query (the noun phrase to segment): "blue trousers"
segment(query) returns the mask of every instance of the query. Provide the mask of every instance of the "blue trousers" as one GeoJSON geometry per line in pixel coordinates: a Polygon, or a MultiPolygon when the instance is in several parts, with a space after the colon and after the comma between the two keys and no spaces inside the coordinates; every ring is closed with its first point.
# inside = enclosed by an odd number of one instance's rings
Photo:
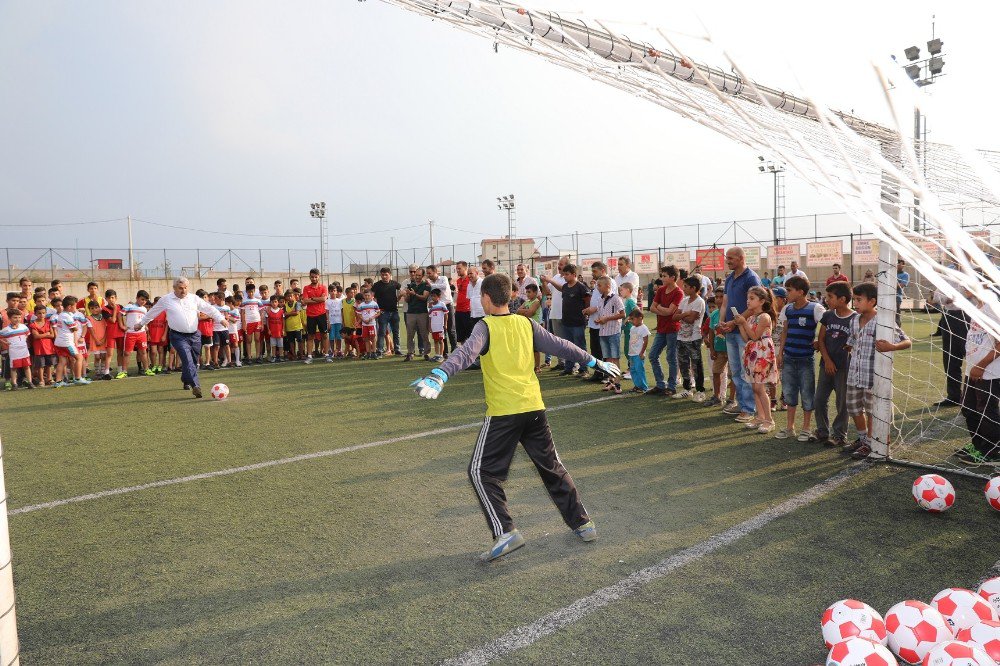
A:
{"type": "Polygon", "coordinates": [[[386,348],[385,343],[385,337],[388,331],[391,329],[393,344],[395,350],[399,351],[399,315],[398,311],[383,311],[379,316],[377,322],[377,349],[378,353],[384,353],[386,348]]]}
{"type": "MultiPolygon", "coordinates": [[[[563,325],[562,329],[564,339],[582,349],[586,350],[586,326],[569,326],[563,325]]],[[[569,364],[567,366],[567,370],[571,369],[569,364]]]]}
{"type": "Polygon", "coordinates": [[[746,343],[740,332],[734,331],[726,334],[727,354],[736,391],[737,401],[741,412],[749,414],[757,413],[752,385],[746,378],[743,369],[743,353],[746,343]]]}
{"type": "Polygon", "coordinates": [[[657,388],[663,389],[676,390],[677,386],[678,366],[677,343],[677,333],[657,333],[649,353],[650,363],[657,388]],[[659,357],[665,348],[666,350],[669,377],[665,383],[659,357]]]}
{"type": "Polygon", "coordinates": [[[196,330],[192,333],[182,333],[171,329],[169,333],[169,340],[170,344],[176,352],[181,363],[181,378],[183,383],[189,386],[200,386],[197,371],[202,344],[200,332],[196,330]]]}
{"type": "Polygon", "coordinates": [[[646,379],[645,366],[644,361],[637,355],[633,356],[628,356],[629,366],[629,372],[635,387],[644,391],[649,389],[646,379]]]}

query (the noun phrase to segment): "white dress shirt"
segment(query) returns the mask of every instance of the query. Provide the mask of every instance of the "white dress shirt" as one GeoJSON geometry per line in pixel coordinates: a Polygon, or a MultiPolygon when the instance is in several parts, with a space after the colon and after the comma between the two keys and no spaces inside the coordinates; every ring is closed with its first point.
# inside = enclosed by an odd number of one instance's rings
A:
{"type": "Polygon", "coordinates": [[[167,315],[167,325],[169,329],[182,333],[193,333],[198,330],[198,313],[201,312],[211,317],[217,324],[226,325],[226,320],[218,310],[203,299],[193,294],[189,294],[183,298],[178,298],[173,292],[162,296],[159,300],[138,322],[142,325],[146,325],[162,312],[165,311],[167,315]]]}
{"type": "Polygon", "coordinates": [[[551,300],[549,320],[562,320],[562,298],[561,287],[567,282],[562,276],[557,274],[551,278],[552,284],[548,284],[551,300]]]}
{"type": "Polygon", "coordinates": [[[484,278],[480,275],[478,279],[474,284],[470,279],[467,288],[467,295],[470,300],[470,316],[473,318],[481,318],[485,317],[485,311],[482,304],[481,297],[481,291],[484,278]]]}
{"type": "Polygon", "coordinates": [[[635,272],[630,270],[624,275],[618,274],[614,279],[620,287],[623,283],[630,283],[633,287],[633,297],[634,297],[639,287],[639,276],[635,272]]]}
{"type": "Polygon", "coordinates": [[[441,302],[446,305],[451,305],[453,301],[451,291],[450,284],[447,277],[443,275],[439,275],[435,281],[431,283],[431,289],[438,288],[441,292],[441,302]]]}
{"type": "Polygon", "coordinates": [[[522,281],[516,278],[514,279],[514,283],[517,287],[518,291],[518,296],[523,299],[527,299],[526,292],[526,287],[531,284],[538,286],[538,282],[533,277],[526,275],[522,281]]]}

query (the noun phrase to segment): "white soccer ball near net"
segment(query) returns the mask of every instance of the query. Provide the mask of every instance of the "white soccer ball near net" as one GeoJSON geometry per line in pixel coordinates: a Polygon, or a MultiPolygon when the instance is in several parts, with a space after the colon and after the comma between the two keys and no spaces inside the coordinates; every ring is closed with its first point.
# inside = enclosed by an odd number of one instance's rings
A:
{"type": "Polygon", "coordinates": [[[826,666],[897,666],[897,662],[888,648],[878,643],[872,642],[862,638],[852,638],[835,645],[831,650],[826,661],[826,666]]]}
{"type": "Polygon", "coordinates": [[[985,487],[984,492],[987,501],[990,507],[995,510],[1000,512],[1000,475],[989,480],[985,487]]]}
{"type": "Polygon", "coordinates": [[[954,488],[948,480],[937,474],[927,474],[919,477],[913,482],[912,493],[918,506],[931,513],[936,513],[945,511],[953,505],[956,497],[954,488]]]}
{"type": "Polygon", "coordinates": [[[228,396],[230,392],[229,388],[226,384],[218,383],[212,386],[211,393],[214,399],[219,400],[225,400],[228,396]]]}

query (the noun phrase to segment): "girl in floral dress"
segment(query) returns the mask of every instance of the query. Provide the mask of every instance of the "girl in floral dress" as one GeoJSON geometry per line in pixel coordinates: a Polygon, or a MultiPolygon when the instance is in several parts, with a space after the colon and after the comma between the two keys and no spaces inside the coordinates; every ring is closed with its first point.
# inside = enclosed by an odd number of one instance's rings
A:
{"type": "Polygon", "coordinates": [[[757,418],[745,424],[747,428],[766,434],[774,430],[774,422],[771,416],[771,402],[767,391],[768,385],[777,382],[777,371],[775,349],[771,334],[775,314],[773,309],[771,293],[762,287],[753,287],[748,291],[747,310],[745,315],[735,314],[733,320],[739,328],[741,334],[746,342],[743,358],[743,368],[746,379],[752,384],[755,398],[757,418]]]}

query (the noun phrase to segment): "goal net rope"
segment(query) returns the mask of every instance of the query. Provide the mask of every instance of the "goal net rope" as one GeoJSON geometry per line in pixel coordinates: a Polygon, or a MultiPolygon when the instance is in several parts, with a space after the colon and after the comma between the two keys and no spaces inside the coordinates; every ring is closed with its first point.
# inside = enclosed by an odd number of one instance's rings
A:
{"type": "MultiPolygon", "coordinates": [[[[878,338],[890,338],[896,320],[896,258],[902,258],[920,283],[906,288],[907,302],[923,303],[926,295],[935,292],[993,339],[1000,339],[1000,308],[991,285],[1000,284],[1000,271],[992,261],[999,253],[991,230],[994,218],[970,227],[961,215],[964,205],[1000,209],[1000,154],[966,147],[919,141],[908,136],[914,110],[931,104],[898,66],[873,64],[891,122],[877,123],[827,107],[819,101],[755,83],[725,51],[717,48],[709,35],[693,37],[643,25],[643,30],[663,41],[656,45],[622,35],[611,22],[590,18],[564,18],[558,14],[500,0],[382,0],[535,56],[654,103],[785,164],[789,170],[835,201],[862,228],[880,241],[878,338]],[[678,44],[683,40],[697,40],[719,52],[731,71],[695,62],[678,44]]],[[[956,471],[970,471],[970,467],[950,454],[969,437],[957,412],[946,413],[934,406],[945,383],[941,344],[933,334],[935,315],[909,309],[900,321],[916,341],[914,351],[876,355],[876,454],[956,471]]]]}

